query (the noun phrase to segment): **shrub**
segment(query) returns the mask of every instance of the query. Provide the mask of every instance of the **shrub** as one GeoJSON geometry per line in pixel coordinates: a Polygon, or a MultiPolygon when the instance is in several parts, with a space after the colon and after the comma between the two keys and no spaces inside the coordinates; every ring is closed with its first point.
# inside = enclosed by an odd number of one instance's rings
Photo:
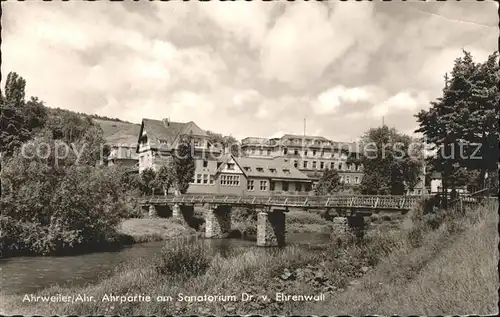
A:
{"type": "Polygon", "coordinates": [[[125,208],[120,184],[117,180],[116,170],[105,168],[98,168],[86,165],[70,165],[63,162],[56,164],[49,159],[35,157],[31,159],[26,156],[16,155],[4,164],[1,172],[2,192],[0,203],[2,232],[0,243],[3,253],[19,252],[45,254],[62,252],[77,247],[86,247],[116,241],[116,227],[125,208]],[[2,228],[12,228],[7,231],[2,228]]]}
{"type": "Polygon", "coordinates": [[[174,277],[187,278],[204,274],[210,265],[211,259],[209,252],[201,240],[196,239],[195,241],[172,242],[163,247],[161,253],[157,259],[155,264],[155,268],[160,274],[167,275],[173,275],[174,277]]]}

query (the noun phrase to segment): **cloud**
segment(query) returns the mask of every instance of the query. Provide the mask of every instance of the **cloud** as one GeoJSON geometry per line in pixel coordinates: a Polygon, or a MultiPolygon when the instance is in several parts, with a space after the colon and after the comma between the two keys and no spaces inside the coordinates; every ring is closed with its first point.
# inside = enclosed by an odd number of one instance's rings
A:
{"type": "Polygon", "coordinates": [[[378,97],[379,93],[380,93],[376,87],[355,87],[349,88],[342,85],[339,85],[320,93],[312,103],[312,109],[316,115],[334,114],[342,106],[348,106],[357,103],[373,100],[378,97]]]}
{"type": "Polygon", "coordinates": [[[414,96],[408,92],[404,91],[406,92],[401,92],[391,97],[379,104],[378,104],[371,109],[372,114],[376,117],[381,117],[386,115],[391,112],[400,110],[404,110],[412,113],[416,113],[416,110],[423,107],[429,105],[429,99],[425,93],[420,93],[414,96]]]}
{"type": "Polygon", "coordinates": [[[413,114],[441,94],[444,73],[451,70],[454,59],[460,56],[462,47],[471,51],[476,61],[483,61],[496,47],[498,17],[491,3],[417,3],[341,2],[242,2],[131,2],[120,4],[103,2],[87,3],[74,1],[65,3],[2,3],[2,72],[16,71],[27,80],[27,94],[39,97],[50,106],[110,116],[139,123],[142,117],[158,118],[169,117],[175,121],[194,121],[202,128],[240,137],[273,135],[278,132],[303,133],[303,119],[307,117],[307,131],[335,139],[354,139],[369,128],[381,125],[381,118],[402,131],[411,131],[417,125],[413,114]]]}
{"type": "Polygon", "coordinates": [[[273,78],[286,83],[297,89],[302,88],[309,83],[314,83],[322,76],[327,66],[337,61],[346,66],[341,67],[344,73],[359,73],[365,68],[369,61],[370,55],[376,51],[382,42],[383,34],[379,28],[377,21],[373,19],[373,3],[344,3],[334,6],[329,12],[323,4],[298,2],[287,7],[285,12],[276,22],[264,41],[261,52],[261,65],[264,75],[268,78],[273,78]],[[351,50],[350,54],[343,56],[351,50]],[[365,28],[368,24],[371,28],[365,28]],[[347,63],[343,62],[347,58],[347,63]]]}

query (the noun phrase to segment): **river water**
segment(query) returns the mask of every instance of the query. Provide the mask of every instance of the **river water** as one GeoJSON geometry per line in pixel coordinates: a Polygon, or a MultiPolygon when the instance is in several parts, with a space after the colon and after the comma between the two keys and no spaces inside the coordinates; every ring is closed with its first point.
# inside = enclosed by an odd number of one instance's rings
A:
{"type": "MultiPolygon", "coordinates": [[[[82,255],[55,257],[16,257],[4,259],[0,259],[0,294],[30,294],[52,285],[71,286],[83,285],[96,282],[112,272],[118,265],[141,258],[153,258],[166,243],[163,241],[138,244],[126,247],[118,251],[91,253],[82,255]]],[[[255,248],[257,242],[237,239],[206,239],[202,241],[215,252],[223,252],[235,248],[255,248]]],[[[287,233],[287,245],[298,244],[306,244],[315,245],[327,242],[330,234],[318,233],[287,233]]]]}

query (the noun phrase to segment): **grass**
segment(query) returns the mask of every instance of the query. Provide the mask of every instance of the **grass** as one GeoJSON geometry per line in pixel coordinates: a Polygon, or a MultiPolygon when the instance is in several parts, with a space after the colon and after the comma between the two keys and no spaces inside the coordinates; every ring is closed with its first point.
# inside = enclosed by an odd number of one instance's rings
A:
{"type": "MultiPolygon", "coordinates": [[[[132,315],[205,314],[342,314],[361,315],[372,314],[417,314],[421,315],[454,314],[491,314],[496,312],[498,278],[495,264],[498,262],[497,205],[489,205],[461,214],[449,212],[436,215],[409,214],[399,230],[371,231],[360,241],[351,235],[332,235],[332,244],[315,248],[296,246],[279,249],[254,248],[234,249],[224,256],[207,248],[204,240],[198,239],[190,243],[168,242],[161,255],[152,260],[137,260],[117,269],[115,274],[97,284],[84,287],[62,289],[56,286],[41,291],[36,295],[61,294],[84,294],[96,296],[97,302],[69,303],[22,303],[21,296],[2,296],[0,312],[12,314],[108,314],[132,315]],[[291,294],[328,294],[325,302],[285,302],[254,300],[247,302],[175,302],[177,294],[196,295],[236,295],[239,299],[242,293],[271,296],[282,291],[291,294]],[[153,302],[112,303],[100,301],[103,295],[111,293],[119,295],[132,294],[147,294],[153,297],[153,302]],[[157,302],[156,295],[169,295],[175,299],[171,302],[157,302]]],[[[302,224],[313,221],[315,216],[295,215],[289,221],[302,224]]]]}
{"type": "Polygon", "coordinates": [[[434,216],[424,217],[409,226],[399,234],[395,233],[395,242],[387,256],[375,268],[372,272],[361,279],[358,285],[341,294],[333,301],[319,305],[309,305],[303,309],[309,313],[323,313],[327,311],[336,314],[350,314],[354,315],[377,314],[386,315],[393,314],[410,315],[477,314],[484,315],[498,313],[497,307],[499,282],[497,268],[498,258],[497,203],[487,205],[463,215],[442,213],[440,226],[436,226],[434,216]],[[420,234],[414,234],[420,230],[420,234]]]}
{"type": "Polygon", "coordinates": [[[152,219],[146,218],[134,218],[123,220],[120,225],[119,232],[122,235],[130,237],[133,243],[139,243],[157,241],[173,239],[184,236],[195,235],[196,231],[183,224],[180,220],[169,218],[156,218],[152,219]]]}

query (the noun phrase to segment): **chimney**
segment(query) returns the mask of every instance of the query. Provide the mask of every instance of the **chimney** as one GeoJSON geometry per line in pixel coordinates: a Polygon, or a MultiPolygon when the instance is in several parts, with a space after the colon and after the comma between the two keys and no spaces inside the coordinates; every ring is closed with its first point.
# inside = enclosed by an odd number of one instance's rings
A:
{"type": "Polygon", "coordinates": [[[165,127],[169,127],[170,123],[170,118],[165,118],[162,120],[165,126],[165,127]]]}

